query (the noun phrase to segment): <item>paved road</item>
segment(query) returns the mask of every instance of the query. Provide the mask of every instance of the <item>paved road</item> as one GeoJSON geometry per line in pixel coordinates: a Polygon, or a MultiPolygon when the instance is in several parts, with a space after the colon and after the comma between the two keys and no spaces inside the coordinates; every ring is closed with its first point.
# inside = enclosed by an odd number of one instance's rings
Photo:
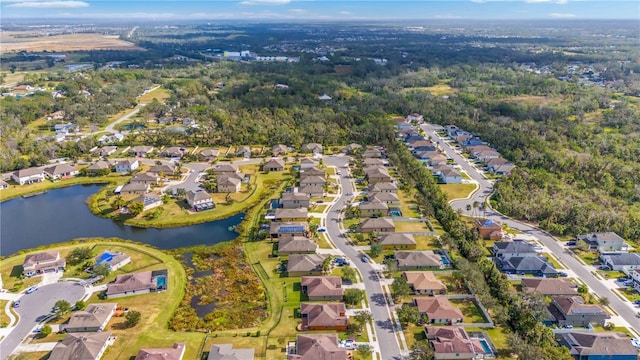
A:
{"type": "MultiPolygon", "coordinates": [[[[340,179],[343,191],[341,196],[332,207],[327,215],[326,224],[327,232],[336,245],[350,260],[358,269],[363,276],[364,284],[368,300],[374,320],[375,333],[377,337],[383,360],[401,359],[402,355],[395,332],[395,328],[391,319],[389,306],[386,300],[376,272],[371,263],[365,263],[361,261],[362,254],[355,250],[353,246],[347,245],[339,226],[341,220],[340,215],[340,210],[346,205],[348,197],[344,195],[347,192],[354,192],[351,182],[344,176],[346,171],[342,170],[343,174],[340,179]]],[[[341,168],[348,164],[348,158],[344,157],[324,157],[324,164],[341,168]]]]}
{"type": "Polygon", "coordinates": [[[0,359],[7,359],[11,354],[17,348],[24,338],[28,336],[33,330],[37,323],[36,319],[43,315],[49,314],[57,300],[65,300],[72,304],[80,300],[85,293],[84,287],[74,282],[61,282],[43,286],[33,293],[24,295],[20,298],[21,304],[16,310],[20,317],[18,324],[0,343],[0,359]]]}
{"type": "MultiPolygon", "coordinates": [[[[633,328],[640,333],[640,319],[636,316],[638,311],[630,302],[622,300],[615,294],[601,281],[592,275],[593,268],[580,264],[563,245],[548,233],[534,226],[511,219],[493,210],[488,210],[481,216],[498,221],[522,232],[536,237],[554,254],[581,280],[595,293],[602,297],[608,298],[612,309],[633,328]]],[[[459,154],[455,152],[454,148],[440,139],[435,133],[430,125],[422,125],[423,130],[434,140],[439,141],[439,145],[448,156],[452,158],[467,172],[470,177],[478,182],[480,189],[469,199],[455,200],[451,204],[455,210],[460,209],[465,213],[467,204],[477,202],[482,205],[493,190],[492,183],[483,176],[480,171],[471,165],[459,154]]]]}

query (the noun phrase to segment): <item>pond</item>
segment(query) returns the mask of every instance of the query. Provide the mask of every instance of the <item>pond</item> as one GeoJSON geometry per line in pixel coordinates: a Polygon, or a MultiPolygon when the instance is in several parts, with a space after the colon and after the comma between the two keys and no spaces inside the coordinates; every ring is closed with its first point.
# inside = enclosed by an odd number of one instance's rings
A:
{"type": "Polygon", "coordinates": [[[196,225],[167,229],[137,228],[96,216],[90,211],[85,201],[91,195],[99,191],[102,185],[77,185],[69,187],[51,190],[44,194],[26,198],[17,198],[0,203],[0,255],[7,256],[21,250],[84,237],[115,237],[149,244],[161,249],[171,249],[202,244],[211,245],[236,238],[237,234],[229,228],[237,226],[242,220],[245,214],[238,214],[228,218],[196,225]]]}

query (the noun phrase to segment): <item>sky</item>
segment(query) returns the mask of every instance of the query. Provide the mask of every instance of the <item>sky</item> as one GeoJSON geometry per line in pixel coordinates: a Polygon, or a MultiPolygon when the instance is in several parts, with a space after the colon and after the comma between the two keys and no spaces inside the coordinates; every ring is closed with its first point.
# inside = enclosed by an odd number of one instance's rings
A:
{"type": "Polygon", "coordinates": [[[546,19],[569,20],[604,19],[631,19],[640,20],[640,0],[448,0],[444,1],[424,0],[401,1],[387,0],[200,0],[192,1],[164,0],[0,0],[0,20],[19,19],[73,19],[154,20],[159,21],[182,20],[239,20],[302,21],[307,20],[330,21],[363,20],[445,19],[501,20],[512,19],[546,19]]]}

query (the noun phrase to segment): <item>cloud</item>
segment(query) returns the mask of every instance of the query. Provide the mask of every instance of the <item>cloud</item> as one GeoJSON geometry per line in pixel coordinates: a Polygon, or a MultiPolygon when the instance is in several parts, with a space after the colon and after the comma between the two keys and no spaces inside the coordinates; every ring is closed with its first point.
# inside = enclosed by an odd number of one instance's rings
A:
{"type": "MultiPolygon", "coordinates": [[[[539,3],[558,4],[566,4],[570,1],[568,0],[519,0],[526,3],[539,3]]],[[[513,0],[470,0],[471,2],[478,3],[499,2],[515,1],[513,0]]]]}
{"type": "Polygon", "coordinates": [[[349,15],[352,13],[348,11],[340,11],[339,14],[344,15],[349,15]]]}
{"type": "Polygon", "coordinates": [[[571,18],[575,18],[576,16],[575,14],[567,13],[552,13],[548,15],[553,18],[565,18],[563,19],[571,18]]]}
{"type": "Polygon", "coordinates": [[[291,0],[244,0],[246,1],[242,1],[238,4],[243,5],[286,5],[291,3],[291,0]]]}
{"type": "Polygon", "coordinates": [[[69,1],[28,1],[14,2],[5,6],[8,8],[36,8],[40,9],[49,8],[82,8],[87,7],[90,5],[83,1],[75,1],[71,0],[69,1]]]}
{"type": "Polygon", "coordinates": [[[302,14],[306,13],[306,10],[302,9],[290,9],[289,11],[296,14],[302,14]]]}

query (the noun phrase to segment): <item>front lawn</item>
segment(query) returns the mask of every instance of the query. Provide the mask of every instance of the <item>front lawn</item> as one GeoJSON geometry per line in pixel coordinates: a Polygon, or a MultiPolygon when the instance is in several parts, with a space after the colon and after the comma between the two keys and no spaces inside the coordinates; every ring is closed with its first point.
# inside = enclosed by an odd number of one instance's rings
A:
{"type": "Polygon", "coordinates": [[[476,189],[476,184],[442,184],[438,186],[446,195],[449,200],[459,199],[468,197],[470,193],[476,189]]]}
{"type": "Polygon", "coordinates": [[[585,251],[577,249],[573,249],[574,253],[587,264],[590,265],[600,262],[599,257],[596,251],[585,251]]]}
{"type": "Polygon", "coordinates": [[[555,257],[548,253],[544,253],[544,252],[540,254],[540,255],[544,256],[548,261],[550,263],[557,269],[567,269],[559,263],[556,259],[555,257]]]}

